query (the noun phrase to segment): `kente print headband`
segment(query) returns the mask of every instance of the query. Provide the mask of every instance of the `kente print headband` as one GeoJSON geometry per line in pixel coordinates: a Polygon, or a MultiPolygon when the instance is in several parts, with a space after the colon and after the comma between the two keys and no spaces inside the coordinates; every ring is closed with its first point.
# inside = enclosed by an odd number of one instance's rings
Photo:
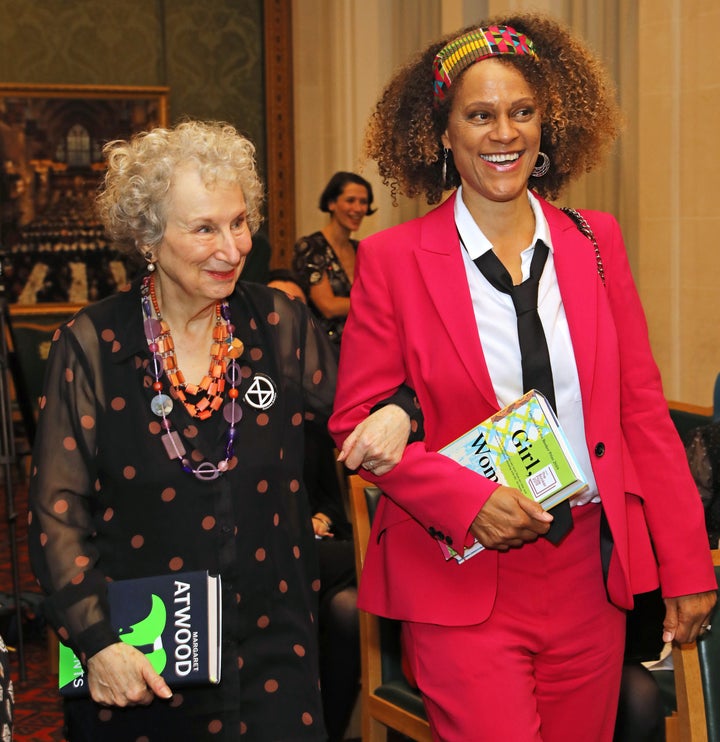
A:
{"type": "Polygon", "coordinates": [[[507,54],[526,55],[537,57],[532,41],[512,27],[502,25],[475,29],[450,42],[437,54],[433,63],[434,78],[433,91],[436,104],[444,98],[447,90],[461,72],[476,62],[487,58],[507,54]]]}

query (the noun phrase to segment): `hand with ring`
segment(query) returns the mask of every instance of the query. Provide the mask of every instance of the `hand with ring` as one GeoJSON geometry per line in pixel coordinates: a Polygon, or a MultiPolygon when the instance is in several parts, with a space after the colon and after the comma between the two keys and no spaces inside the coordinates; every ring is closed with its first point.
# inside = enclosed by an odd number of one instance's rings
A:
{"type": "Polygon", "coordinates": [[[666,613],[663,625],[663,641],[681,644],[694,642],[697,638],[712,629],[710,618],[717,599],[717,590],[706,591],[706,592],[668,598],[664,598],[666,613]]]}

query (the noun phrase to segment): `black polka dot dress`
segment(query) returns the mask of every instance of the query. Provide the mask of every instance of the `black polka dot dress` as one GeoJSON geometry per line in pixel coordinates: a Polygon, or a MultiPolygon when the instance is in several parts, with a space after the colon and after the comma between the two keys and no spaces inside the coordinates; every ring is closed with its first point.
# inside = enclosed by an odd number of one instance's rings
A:
{"type": "MultiPolygon", "coordinates": [[[[220,686],[178,690],[170,701],[155,700],[150,706],[125,709],[100,707],[88,699],[65,700],[69,740],[279,740],[324,740],[319,689],[316,630],[318,576],[308,500],[302,481],[304,419],[326,420],[331,408],[336,371],[332,350],[303,305],[263,286],[240,283],[229,302],[236,336],[244,342],[239,389],[242,414],[227,472],[207,482],[184,471],[178,461],[169,458],[162,440],[161,419],[151,410],[153,377],[147,369],[150,357],[143,329],[139,284],[135,282],[128,290],[86,308],[56,334],[50,356],[31,474],[30,550],[34,571],[47,594],[48,619],[83,659],[118,639],[107,620],[105,580],[204,569],[223,575],[223,666],[220,686]],[[261,377],[262,400],[247,394],[261,377]]],[[[215,464],[225,458],[228,423],[219,412],[203,422],[191,417],[177,400],[169,417],[195,467],[205,460],[215,464]]]]}

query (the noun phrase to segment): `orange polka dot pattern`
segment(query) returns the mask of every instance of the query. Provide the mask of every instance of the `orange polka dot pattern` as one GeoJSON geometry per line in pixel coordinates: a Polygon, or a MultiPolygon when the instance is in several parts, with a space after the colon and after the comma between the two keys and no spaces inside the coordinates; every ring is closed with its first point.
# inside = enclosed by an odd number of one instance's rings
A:
{"type": "MultiPolygon", "coordinates": [[[[230,300],[232,320],[246,348],[241,358],[240,400],[258,372],[273,379],[278,395],[272,407],[260,411],[245,404],[237,430],[236,454],[224,476],[207,483],[185,473],[165,452],[159,420],[151,411],[152,391],[138,285],[85,309],[57,334],[52,345],[31,482],[30,550],[37,577],[51,597],[48,603],[49,620],[78,651],[89,657],[117,639],[106,618],[96,622],[106,580],[201,569],[221,574],[223,582],[223,678],[220,686],[178,689],[170,703],[117,711],[80,700],[72,704],[70,723],[85,728],[94,740],[324,740],[319,688],[316,629],[317,576],[309,507],[302,482],[304,421],[306,413],[323,422],[331,410],[336,370],[333,352],[303,305],[258,285],[240,284],[230,300]]],[[[177,404],[170,419],[193,460],[222,460],[227,424],[220,414],[198,423],[177,404]]]]}

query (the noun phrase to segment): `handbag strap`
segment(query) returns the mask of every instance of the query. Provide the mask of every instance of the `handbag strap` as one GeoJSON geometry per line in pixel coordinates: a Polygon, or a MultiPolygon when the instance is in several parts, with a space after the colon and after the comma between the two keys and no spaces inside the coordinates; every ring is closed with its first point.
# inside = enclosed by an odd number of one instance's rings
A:
{"type": "Polygon", "coordinates": [[[605,278],[604,267],[598,244],[592,229],[584,216],[578,211],[569,207],[562,207],[561,210],[568,216],[569,216],[576,225],[580,232],[592,242],[594,248],[596,261],[597,271],[604,287],[606,283],[605,278]]]}

